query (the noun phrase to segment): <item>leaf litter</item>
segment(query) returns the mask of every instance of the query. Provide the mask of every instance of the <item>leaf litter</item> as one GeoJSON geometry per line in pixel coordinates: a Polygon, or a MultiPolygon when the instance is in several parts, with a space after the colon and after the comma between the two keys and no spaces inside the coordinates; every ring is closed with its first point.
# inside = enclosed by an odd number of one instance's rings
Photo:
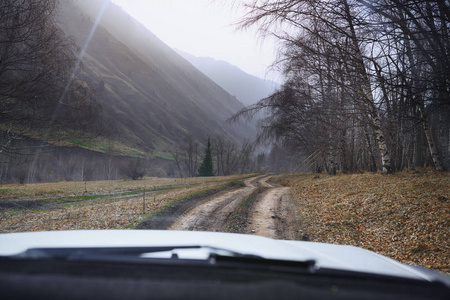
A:
{"type": "Polygon", "coordinates": [[[450,220],[450,173],[438,173],[429,171],[422,173],[401,172],[393,175],[384,175],[371,173],[333,176],[312,174],[302,174],[285,177],[280,181],[285,185],[292,187],[295,203],[302,221],[302,231],[308,233],[311,241],[338,244],[352,245],[370,250],[407,264],[421,265],[450,275],[450,246],[449,242],[450,220]]]}

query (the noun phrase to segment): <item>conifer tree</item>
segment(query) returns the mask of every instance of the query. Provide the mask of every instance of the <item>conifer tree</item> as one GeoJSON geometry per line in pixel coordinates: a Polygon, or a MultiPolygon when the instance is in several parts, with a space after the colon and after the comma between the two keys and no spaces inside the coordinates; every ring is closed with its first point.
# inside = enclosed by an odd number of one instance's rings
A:
{"type": "Polygon", "coordinates": [[[209,137],[207,147],[205,151],[205,155],[199,169],[198,170],[198,176],[214,176],[213,170],[213,166],[211,150],[211,143],[209,137]]]}

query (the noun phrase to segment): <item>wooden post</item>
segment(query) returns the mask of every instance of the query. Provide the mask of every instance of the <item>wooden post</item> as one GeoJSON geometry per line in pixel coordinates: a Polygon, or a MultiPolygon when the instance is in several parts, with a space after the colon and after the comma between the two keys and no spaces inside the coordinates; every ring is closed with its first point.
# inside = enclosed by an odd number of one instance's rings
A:
{"type": "Polygon", "coordinates": [[[143,212],[145,215],[145,194],[146,192],[144,188],[143,197],[143,212]]]}

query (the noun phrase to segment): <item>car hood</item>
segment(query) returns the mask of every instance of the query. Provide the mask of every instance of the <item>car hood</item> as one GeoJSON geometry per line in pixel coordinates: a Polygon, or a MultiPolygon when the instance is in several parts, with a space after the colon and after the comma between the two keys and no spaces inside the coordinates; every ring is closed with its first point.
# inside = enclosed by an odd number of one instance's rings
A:
{"type": "Polygon", "coordinates": [[[435,281],[438,277],[447,276],[426,269],[422,270],[415,267],[406,265],[370,251],[352,246],[338,245],[310,242],[278,240],[252,235],[211,232],[148,230],[86,230],[82,231],[65,231],[35,232],[0,234],[0,256],[6,256],[19,254],[33,248],[76,248],[99,247],[143,247],[166,246],[204,246],[229,250],[243,254],[256,255],[268,259],[300,261],[315,260],[317,268],[323,268],[367,273],[431,281],[435,281]]]}

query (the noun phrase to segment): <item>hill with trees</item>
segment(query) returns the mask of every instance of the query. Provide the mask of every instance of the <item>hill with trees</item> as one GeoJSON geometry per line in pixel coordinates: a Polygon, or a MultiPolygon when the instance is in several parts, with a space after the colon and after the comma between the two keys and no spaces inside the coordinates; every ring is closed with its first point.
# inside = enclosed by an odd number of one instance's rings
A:
{"type": "Polygon", "coordinates": [[[149,160],[157,159],[159,163],[152,162],[155,175],[173,175],[173,158],[169,152],[184,142],[188,136],[201,144],[212,138],[220,137],[237,144],[256,135],[256,131],[251,124],[232,125],[225,121],[245,106],[180,56],[118,6],[107,0],[53,0],[37,1],[33,0],[24,2],[10,1],[4,5],[7,9],[2,20],[1,50],[9,55],[0,60],[0,93],[2,109],[0,123],[1,138],[0,149],[0,180],[27,182],[41,181],[105,179],[120,178],[134,169],[141,174],[149,160]]]}

